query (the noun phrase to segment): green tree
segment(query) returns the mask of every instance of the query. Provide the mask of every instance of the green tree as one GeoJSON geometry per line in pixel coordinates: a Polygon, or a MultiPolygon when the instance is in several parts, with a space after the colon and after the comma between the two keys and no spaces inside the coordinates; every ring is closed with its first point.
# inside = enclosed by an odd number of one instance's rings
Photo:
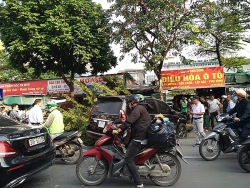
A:
{"type": "MultiPolygon", "coordinates": [[[[198,34],[202,41],[199,45],[197,52],[200,56],[209,56],[213,58],[218,60],[219,64],[222,66],[227,64],[228,59],[225,57],[230,57],[243,47],[241,40],[243,36],[244,28],[240,21],[241,18],[240,15],[234,13],[234,11],[231,11],[232,6],[230,4],[220,3],[219,1],[215,1],[211,2],[207,1],[206,3],[203,3],[196,13],[199,20],[193,20],[199,23],[198,27],[200,31],[198,34]]],[[[231,65],[230,63],[227,65],[231,65]]]]}
{"type": "Polygon", "coordinates": [[[83,97],[83,104],[80,104],[73,99],[68,96],[69,95],[64,95],[68,101],[72,103],[73,108],[67,109],[68,110],[61,109],[62,112],[64,117],[65,129],[67,131],[76,130],[80,130],[83,132],[82,137],[84,144],[88,145],[93,144],[94,140],[90,139],[91,138],[86,137],[86,133],[85,131],[87,126],[89,122],[88,116],[91,109],[91,108],[97,100],[97,96],[98,96],[96,91],[99,91],[103,93],[100,95],[125,95],[123,94],[129,95],[130,93],[124,86],[122,83],[122,79],[115,76],[106,76],[102,79],[104,79],[106,83],[105,85],[101,84],[94,84],[95,88],[96,89],[91,89],[89,88],[84,84],[76,80],[75,79],[74,83],[79,85],[80,87],[84,92],[85,93],[83,97]]]}
{"type": "MultiPolygon", "coordinates": [[[[161,71],[164,61],[171,56],[171,52],[181,52],[183,42],[196,43],[198,39],[194,34],[199,31],[195,25],[190,21],[194,19],[196,10],[203,1],[175,0],[156,0],[158,1],[151,0],[147,1],[143,0],[125,0],[121,1],[117,0],[109,0],[113,3],[110,8],[110,14],[115,17],[112,23],[113,29],[113,42],[121,44],[121,53],[125,54],[130,53],[132,56],[132,61],[136,63],[139,62],[144,63],[147,70],[153,70],[160,82],[161,80],[161,71]]],[[[160,93],[162,99],[162,94],[161,83],[160,84],[160,93]]]]}
{"type": "Polygon", "coordinates": [[[94,3],[88,0],[28,0],[24,1],[12,0],[5,0],[3,5],[0,8],[0,36],[6,49],[10,55],[10,62],[13,67],[25,72],[27,66],[34,68],[34,74],[39,75],[44,72],[50,71],[54,71],[58,76],[62,77],[69,87],[72,98],[74,95],[74,86],[73,82],[75,73],[86,73],[86,64],[91,63],[93,74],[106,71],[117,64],[116,58],[113,53],[110,47],[110,34],[111,30],[108,23],[109,19],[105,12],[102,10],[101,6],[94,3]],[[70,75],[70,79],[65,78],[68,73],[70,75]]]}
{"type": "Polygon", "coordinates": [[[49,71],[40,75],[33,74],[35,73],[34,68],[27,68],[25,72],[22,72],[16,69],[10,64],[9,59],[9,55],[5,52],[4,48],[3,50],[0,50],[0,82],[22,81],[27,80],[31,80],[48,79],[57,78],[56,74],[51,71],[49,71]]]}

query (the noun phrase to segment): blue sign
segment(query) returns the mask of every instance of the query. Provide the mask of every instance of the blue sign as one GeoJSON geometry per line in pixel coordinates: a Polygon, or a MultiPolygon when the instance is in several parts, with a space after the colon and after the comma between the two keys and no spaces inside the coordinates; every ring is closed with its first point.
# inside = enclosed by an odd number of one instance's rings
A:
{"type": "Polygon", "coordinates": [[[3,89],[0,89],[0,101],[3,101],[3,89]]]}

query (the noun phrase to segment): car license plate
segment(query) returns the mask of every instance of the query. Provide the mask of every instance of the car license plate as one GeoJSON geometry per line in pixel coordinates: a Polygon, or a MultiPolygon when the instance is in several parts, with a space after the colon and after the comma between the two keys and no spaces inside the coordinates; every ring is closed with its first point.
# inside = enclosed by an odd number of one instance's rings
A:
{"type": "Polygon", "coordinates": [[[105,121],[99,121],[98,123],[98,127],[103,128],[105,127],[105,121]]]}
{"type": "Polygon", "coordinates": [[[29,145],[32,146],[42,143],[46,142],[45,141],[45,140],[44,136],[39,136],[41,137],[37,137],[32,139],[27,140],[29,141],[29,145]]]}

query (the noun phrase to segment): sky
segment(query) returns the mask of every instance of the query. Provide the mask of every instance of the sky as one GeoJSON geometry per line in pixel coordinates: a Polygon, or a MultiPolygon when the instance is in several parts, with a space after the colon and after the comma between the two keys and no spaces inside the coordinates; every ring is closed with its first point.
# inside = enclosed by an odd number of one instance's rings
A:
{"type": "MultiPolygon", "coordinates": [[[[131,63],[131,57],[127,55],[126,55],[124,59],[120,62],[118,64],[115,68],[113,68],[106,73],[110,74],[113,74],[122,71],[124,71],[124,69],[141,69],[145,66],[142,65],[144,64],[138,63],[137,64],[131,63]]],[[[248,58],[250,58],[250,44],[247,44],[244,50],[240,50],[238,53],[239,56],[244,56],[248,58]]],[[[106,1],[108,0],[91,0],[94,2],[101,4],[104,9],[110,8],[109,7],[110,5],[111,4],[106,1]]],[[[118,57],[120,56],[120,49],[119,45],[112,45],[112,49],[113,49],[115,55],[118,57]]],[[[2,46],[0,42],[0,50],[2,46]]],[[[1,0],[0,0],[1,3],[3,1],[1,0]]]]}
{"type": "MultiPolygon", "coordinates": [[[[122,70],[132,68],[143,68],[143,64],[134,64],[129,62],[131,62],[131,58],[129,56],[125,56],[127,57],[121,62],[119,62],[118,66],[107,72],[110,73],[114,73],[120,70],[122,70]]],[[[245,47],[244,45],[244,50],[239,50],[237,54],[240,56],[244,56],[248,58],[250,58],[250,44],[248,43],[246,43],[245,47]]],[[[108,0],[91,0],[94,2],[101,4],[104,9],[110,8],[109,7],[110,5],[111,4],[106,1],[108,0]]],[[[113,45],[112,44],[112,48],[116,56],[119,56],[119,46],[113,45]]]]}

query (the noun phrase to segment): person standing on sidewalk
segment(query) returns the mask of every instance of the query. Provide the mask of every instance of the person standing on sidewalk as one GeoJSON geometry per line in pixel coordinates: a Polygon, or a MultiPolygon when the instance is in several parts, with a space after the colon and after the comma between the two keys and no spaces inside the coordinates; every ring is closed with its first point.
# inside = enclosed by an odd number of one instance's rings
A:
{"type": "Polygon", "coordinates": [[[222,95],[221,98],[222,109],[221,107],[222,111],[222,113],[226,113],[227,111],[228,104],[227,97],[226,95],[222,95]]]}
{"type": "Polygon", "coordinates": [[[196,142],[193,146],[193,147],[201,145],[200,144],[200,137],[204,138],[206,135],[203,129],[203,116],[205,112],[205,110],[204,106],[199,100],[199,96],[195,96],[194,95],[193,100],[194,105],[192,107],[192,111],[190,112],[193,116],[193,126],[196,142]]]}
{"type": "Polygon", "coordinates": [[[187,98],[183,96],[181,100],[180,101],[181,109],[181,113],[185,115],[186,117],[187,115],[187,105],[188,101],[187,103],[187,98]]]}
{"type": "Polygon", "coordinates": [[[30,109],[29,114],[29,123],[28,125],[32,127],[34,126],[38,126],[42,125],[43,121],[44,121],[43,114],[42,109],[41,111],[42,103],[42,99],[36,99],[33,104],[33,107],[30,109]]]}
{"type": "Polygon", "coordinates": [[[209,127],[209,116],[208,105],[207,101],[206,101],[204,96],[201,96],[200,98],[201,104],[205,105],[204,106],[205,112],[203,116],[203,127],[206,132],[208,131],[209,127]]]}
{"type": "Polygon", "coordinates": [[[228,95],[227,98],[228,104],[227,108],[227,112],[228,112],[235,107],[235,104],[232,99],[232,96],[228,95]]]}
{"type": "Polygon", "coordinates": [[[213,94],[210,94],[209,98],[211,98],[207,101],[209,105],[209,111],[211,124],[212,130],[214,127],[214,123],[216,116],[217,116],[221,106],[220,102],[216,99],[215,99],[213,94]]]}

